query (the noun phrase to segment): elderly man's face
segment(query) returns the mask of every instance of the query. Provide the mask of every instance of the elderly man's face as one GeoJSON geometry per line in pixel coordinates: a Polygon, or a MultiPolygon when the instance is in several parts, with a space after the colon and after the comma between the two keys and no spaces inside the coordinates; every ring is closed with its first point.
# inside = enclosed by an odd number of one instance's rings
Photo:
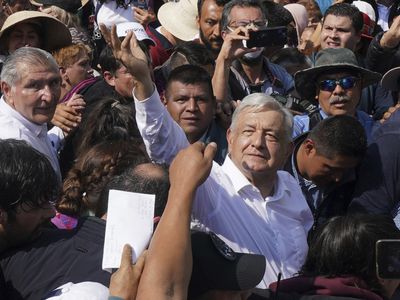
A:
{"type": "Polygon", "coordinates": [[[351,19],[347,16],[343,16],[327,15],[323,23],[320,39],[322,49],[331,48],[347,48],[354,51],[358,42],[359,42],[361,37],[361,33],[357,33],[353,27],[351,19]]]}
{"type": "Polygon", "coordinates": [[[21,79],[12,87],[2,81],[2,89],[7,103],[27,119],[32,122],[39,125],[49,122],[53,117],[57,103],[59,99],[61,91],[61,77],[58,71],[49,67],[39,65],[37,66],[28,66],[27,65],[18,68],[21,73],[21,79]]]}
{"type": "Polygon", "coordinates": [[[279,168],[281,168],[287,157],[290,145],[285,127],[283,115],[279,112],[275,111],[268,111],[254,112],[244,109],[237,117],[235,127],[228,130],[227,135],[230,157],[235,164],[247,178],[251,179],[261,176],[274,176],[279,168]]]}
{"type": "Polygon", "coordinates": [[[323,75],[318,77],[317,82],[318,85],[317,90],[319,104],[322,110],[329,116],[338,115],[345,115],[355,116],[356,108],[360,99],[362,87],[361,80],[358,75],[347,72],[339,72],[341,73],[323,75]]]}
{"type": "Polygon", "coordinates": [[[201,10],[201,14],[198,20],[200,38],[203,44],[210,50],[215,53],[219,53],[223,41],[221,37],[220,27],[219,25],[223,10],[223,6],[218,6],[214,0],[205,0],[202,6],[201,10]]]}

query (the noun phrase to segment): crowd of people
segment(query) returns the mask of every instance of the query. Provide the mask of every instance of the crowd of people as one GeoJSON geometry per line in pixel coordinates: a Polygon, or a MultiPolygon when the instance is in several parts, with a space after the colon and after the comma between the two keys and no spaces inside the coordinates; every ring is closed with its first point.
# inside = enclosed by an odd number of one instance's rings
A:
{"type": "MultiPolygon", "coordinates": [[[[400,93],[400,0],[330,0],[180,0],[176,1],[124,0],[1,0],[0,23],[0,299],[91,299],[95,300],[170,299],[250,300],[299,299],[362,299],[373,300],[400,299],[400,277],[384,277],[378,272],[376,243],[380,240],[400,240],[400,93]],[[110,189],[155,195],[154,232],[144,253],[135,253],[135,245],[124,245],[119,269],[111,273],[101,269],[110,189]],[[255,31],[264,35],[257,47],[247,47],[254,41],[255,31]]],[[[390,271],[400,274],[400,266],[392,265],[390,271]]]]}

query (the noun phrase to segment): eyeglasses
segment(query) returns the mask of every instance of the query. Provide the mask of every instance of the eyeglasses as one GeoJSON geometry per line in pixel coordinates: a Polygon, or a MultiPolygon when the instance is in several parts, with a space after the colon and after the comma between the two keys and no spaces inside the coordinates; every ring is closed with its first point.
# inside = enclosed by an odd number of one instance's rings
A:
{"type": "Polygon", "coordinates": [[[268,23],[267,20],[259,19],[257,20],[240,20],[232,22],[229,26],[233,28],[244,27],[248,27],[251,25],[259,29],[263,29],[266,28],[268,23]]]}
{"type": "Polygon", "coordinates": [[[334,91],[337,85],[339,85],[344,89],[349,89],[353,88],[356,84],[356,82],[361,78],[359,78],[352,76],[347,76],[349,77],[344,77],[340,79],[328,79],[320,81],[318,85],[321,90],[326,91],[330,91],[330,92],[334,91]]]}

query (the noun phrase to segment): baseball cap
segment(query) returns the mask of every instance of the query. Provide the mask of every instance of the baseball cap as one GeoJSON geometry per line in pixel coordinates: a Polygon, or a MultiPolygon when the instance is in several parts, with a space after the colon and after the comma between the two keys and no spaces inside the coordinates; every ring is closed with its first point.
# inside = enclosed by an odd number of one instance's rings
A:
{"type": "Polygon", "coordinates": [[[125,37],[129,31],[133,31],[134,32],[137,39],[137,40],[147,42],[149,45],[154,46],[156,45],[153,39],[150,38],[141,24],[136,22],[124,22],[116,25],[117,35],[119,37],[125,37]]]}

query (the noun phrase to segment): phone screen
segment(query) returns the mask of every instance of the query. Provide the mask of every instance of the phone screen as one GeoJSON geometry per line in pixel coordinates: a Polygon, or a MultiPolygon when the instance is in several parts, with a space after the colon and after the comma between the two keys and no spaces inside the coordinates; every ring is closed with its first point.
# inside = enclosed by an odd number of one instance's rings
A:
{"type": "Polygon", "coordinates": [[[377,274],[378,278],[385,279],[400,279],[400,240],[379,240],[376,244],[376,258],[377,274]]]}
{"type": "Polygon", "coordinates": [[[255,31],[249,31],[249,39],[247,42],[247,48],[260,47],[269,47],[284,46],[287,42],[287,28],[284,26],[277,27],[272,27],[261,30],[255,31]]]}

